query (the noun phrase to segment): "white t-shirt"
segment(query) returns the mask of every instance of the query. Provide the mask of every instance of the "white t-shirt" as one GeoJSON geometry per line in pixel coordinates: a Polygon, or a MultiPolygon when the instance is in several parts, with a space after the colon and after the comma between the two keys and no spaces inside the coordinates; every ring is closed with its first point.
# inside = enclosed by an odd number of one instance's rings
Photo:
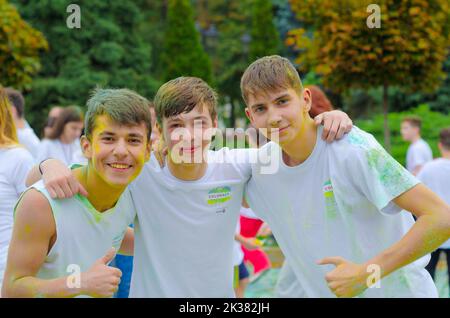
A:
{"type": "Polygon", "coordinates": [[[11,148],[0,148],[0,288],[2,283],[7,257],[7,253],[12,233],[13,223],[13,213],[14,207],[21,194],[26,188],[25,182],[28,173],[33,166],[34,162],[29,152],[23,147],[15,147],[11,148]]]}
{"type": "Polygon", "coordinates": [[[407,151],[407,163],[406,161],[408,171],[413,172],[416,167],[424,164],[432,160],[433,160],[433,156],[432,151],[430,147],[427,142],[422,139],[420,139],[410,145],[407,151]]]}
{"type": "Polygon", "coordinates": [[[21,129],[17,129],[17,132],[19,143],[25,146],[26,148],[34,158],[36,158],[38,154],[40,146],[40,141],[38,137],[36,135],[31,127],[27,126],[26,127],[21,129]]]}
{"type": "Polygon", "coordinates": [[[287,261],[284,261],[279,273],[275,289],[275,296],[278,298],[308,298],[305,292],[297,278],[292,268],[287,261]]]}
{"type": "Polygon", "coordinates": [[[39,153],[36,159],[38,163],[45,159],[52,158],[60,160],[68,166],[72,164],[87,164],[87,159],[83,156],[79,140],[78,139],[73,142],[69,144],[64,144],[58,139],[53,140],[47,139],[43,139],[40,145],[39,153]]]}
{"type": "Polygon", "coordinates": [[[234,236],[245,185],[250,176],[251,167],[248,161],[240,157],[248,155],[248,150],[224,148],[216,152],[208,151],[208,167],[204,176],[197,181],[183,181],[174,177],[166,166],[162,170],[156,159],[152,157],[136,180],[129,186],[137,212],[137,218],[135,222],[135,250],[130,297],[235,297],[233,286],[233,254],[234,236]],[[224,158],[228,164],[218,163],[218,158],[224,158]]]}
{"type": "MultiPolygon", "coordinates": [[[[271,174],[260,174],[258,165],[253,165],[253,174],[248,186],[248,201],[252,208],[268,223],[284,254],[308,297],[335,297],[326,285],[325,275],[336,267],[332,265],[316,265],[317,261],[329,256],[339,256],[356,263],[366,262],[401,239],[415,222],[412,215],[396,206],[392,200],[417,184],[419,182],[387,153],[371,135],[355,127],[341,140],[328,144],[321,139],[322,127],[319,127],[315,146],[310,156],[301,164],[294,167],[287,166],[281,159],[281,148],[273,142],[262,147],[275,147],[280,166],[278,172],[271,174]]],[[[424,268],[429,260],[429,254],[381,279],[381,288],[369,288],[359,297],[437,297],[437,291],[432,279],[424,268]]]]}
{"type": "MultiPolygon", "coordinates": [[[[450,205],[450,159],[440,158],[427,163],[421,170],[417,177],[427,186],[434,192],[442,198],[446,203],[450,205]]],[[[450,249],[450,239],[444,243],[440,248],[450,249]]]]}
{"type": "MultiPolygon", "coordinates": [[[[72,198],[64,199],[52,199],[41,180],[32,186],[43,194],[49,201],[55,221],[57,238],[35,277],[43,279],[54,279],[67,276],[76,271],[85,272],[93,265],[95,261],[102,257],[113,247],[118,251],[129,224],[133,222],[136,215],[129,191],[125,189],[114,207],[104,212],[98,212],[86,198],[78,194],[72,198]]],[[[86,297],[85,294],[79,297],[86,297]]]]}

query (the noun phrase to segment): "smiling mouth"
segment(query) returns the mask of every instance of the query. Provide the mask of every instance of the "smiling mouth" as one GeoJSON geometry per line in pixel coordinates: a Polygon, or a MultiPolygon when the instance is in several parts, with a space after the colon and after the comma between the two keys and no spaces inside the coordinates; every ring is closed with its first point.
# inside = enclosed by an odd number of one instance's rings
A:
{"type": "Polygon", "coordinates": [[[278,129],[278,132],[281,133],[287,130],[287,128],[291,127],[288,125],[288,126],[281,128],[278,129]]]}
{"type": "Polygon", "coordinates": [[[122,170],[126,170],[132,167],[131,165],[119,163],[114,163],[108,164],[110,163],[106,164],[110,167],[112,167],[114,169],[122,170]]]}

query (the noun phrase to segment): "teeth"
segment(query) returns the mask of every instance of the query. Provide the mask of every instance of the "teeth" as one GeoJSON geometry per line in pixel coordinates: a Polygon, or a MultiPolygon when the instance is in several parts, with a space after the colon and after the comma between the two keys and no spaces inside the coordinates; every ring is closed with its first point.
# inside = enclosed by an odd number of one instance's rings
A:
{"type": "Polygon", "coordinates": [[[111,167],[119,169],[125,169],[129,167],[128,165],[122,164],[110,164],[111,167]]]}

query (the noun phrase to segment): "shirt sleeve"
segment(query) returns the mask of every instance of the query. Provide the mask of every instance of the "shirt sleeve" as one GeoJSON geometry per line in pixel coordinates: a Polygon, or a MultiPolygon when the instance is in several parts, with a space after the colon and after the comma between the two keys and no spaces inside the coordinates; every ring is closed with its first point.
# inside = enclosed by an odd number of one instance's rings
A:
{"type": "Polygon", "coordinates": [[[373,204],[382,212],[388,214],[394,214],[403,210],[391,201],[420,182],[392,157],[386,151],[376,140],[373,136],[358,129],[348,135],[349,148],[346,154],[346,172],[351,178],[353,185],[373,204]]]}

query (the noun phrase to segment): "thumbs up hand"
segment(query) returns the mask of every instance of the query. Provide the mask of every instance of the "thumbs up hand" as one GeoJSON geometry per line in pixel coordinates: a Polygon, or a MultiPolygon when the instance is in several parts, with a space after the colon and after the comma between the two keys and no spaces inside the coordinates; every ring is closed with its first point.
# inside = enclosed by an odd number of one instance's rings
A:
{"type": "Polygon", "coordinates": [[[83,294],[95,297],[112,297],[117,290],[120,283],[120,279],[123,273],[118,269],[107,265],[115,256],[116,252],[114,248],[111,248],[105,255],[96,261],[94,263],[89,270],[81,274],[81,286],[83,289],[83,294]]]}
{"type": "Polygon", "coordinates": [[[317,262],[320,265],[324,265],[331,264],[336,266],[336,268],[326,274],[325,278],[330,289],[337,297],[353,297],[358,295],[368,288],[367,279],[369,275],[365,265],[358,264],[348,261],[341,257],[327,257],[317,262]]]}

